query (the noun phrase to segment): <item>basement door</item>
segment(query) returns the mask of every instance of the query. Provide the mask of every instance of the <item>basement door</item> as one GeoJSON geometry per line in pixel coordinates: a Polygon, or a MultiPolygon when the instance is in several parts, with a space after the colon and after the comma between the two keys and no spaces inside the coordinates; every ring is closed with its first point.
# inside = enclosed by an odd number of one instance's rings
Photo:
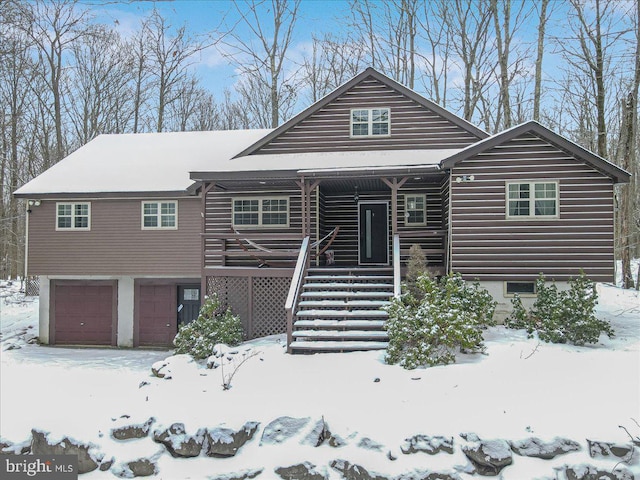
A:
{"type": "Polygon", "coordinates": [[[361,202],[358,204],[359,230],[359,264],[364,265],[388,265],[388,204],[385,202],[361,202]]]}

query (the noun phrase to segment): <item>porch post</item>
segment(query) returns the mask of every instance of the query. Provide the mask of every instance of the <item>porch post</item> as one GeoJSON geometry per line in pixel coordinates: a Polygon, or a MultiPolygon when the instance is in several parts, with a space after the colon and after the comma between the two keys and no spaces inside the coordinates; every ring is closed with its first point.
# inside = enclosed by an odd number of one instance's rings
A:
{"type": "Polygon", "coordinates": [[[306,191],[306,181],[303,175],[300,180],[297,182],[301,189],[301,233],[304,238],[306,233],[307,211],[306,202],[307,198],[306,191]]]}
{"type": "Polygon", "coordinates": [[[391,199],[392,221],[392,236],[398,233],[398,191],[404,184],[408,179],[408,177],[404,177],[399,180],[394,177],[393,179],[381,178],[381,179],[391,190],[391,199]]]}

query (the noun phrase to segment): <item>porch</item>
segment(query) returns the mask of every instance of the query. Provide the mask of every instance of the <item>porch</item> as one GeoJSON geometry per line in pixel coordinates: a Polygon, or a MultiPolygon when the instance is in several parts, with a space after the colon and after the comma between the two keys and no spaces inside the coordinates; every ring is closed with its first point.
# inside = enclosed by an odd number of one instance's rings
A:
{"type": "MultiPolygon", "coordinates": [[[[318,285],[308,288],[310,273],[318,274],[338,270],[363,272],[384,270],[390,278],[389,296],[399,292],[412,244],[420,245],[427,258],[429,268],[436,276],[445,273],[447,268],[448,178],[444,173],[396,177],[373,175],[352,175],[338,178],[314,177],[308,173],[293,179],[273,178],[257,181],[248,188],[246,181],[208,184],[203,198],[203,293],[215,293],[242,318],[247,338],[288,332],[288,344],[323,340],[328,341],[317,351],[363,349],[367,340],[373,348],[380,347],[382,337],[379,313],[374,312],[375,321],[368,325],[364,314],[354,322],[354,307],[347,303],[361,296],[360,292],[335,286],[325,289],[318,285]],[[287,225],[283,227],[260,228],[235,223],[234,206],[240,199],[271,198],[275,193],[288,199],[287,225]],[[310,311],[335,310],[336,302],[342,302],[345,314],[335,314],[329,319],[332,327],[316,329],[312,332],[295,326],[301,319],[298,314],[310,300],[315,307],[310,311]],[[343,297],[337,300],[336,291],[343,297]],[[305,334],[314,338],[302,338],[305,334]]],[[[297,325],[323,324],[321,312],[319,318],[309,318],[297,325]]],[[[350,281],[358,285],[366,282],[350,281]]]]}

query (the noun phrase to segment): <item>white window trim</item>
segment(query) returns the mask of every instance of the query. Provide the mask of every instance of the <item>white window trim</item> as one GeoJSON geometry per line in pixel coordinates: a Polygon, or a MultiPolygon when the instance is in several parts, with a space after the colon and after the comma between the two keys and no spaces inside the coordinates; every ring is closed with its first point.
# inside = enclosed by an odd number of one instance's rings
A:
{"type": "Polygon", "coordinates": [[[178,200],[142,200],[141,203],[141,230],[178,230],[178,200]],[[175,226],[161,226],[161,203],[171,203],[175,204],[175,226]],[[144,220],[145,216],[144,209],[145,204],[156,204],[157,206],[158,212],[156,216],[158,220],[158,226],[153,227],[149,227],[144,225],[144,220]]]}
{"type": "Polygon", "coordinates": [[[536,281],[503,281],[503,293],[505,298],[512,298],[517,294],[515,293],[509,293],[507,287],[508,283],[529,283],[533,284],[534,288],[534,293],[517,293],[518,297],[525,298],[536,298],[537,296],[536,285],[536,281]]]}
{"type": "Polygon", "coordinates": [[[391,107],[374,107],[368,108],[362,107],[364,108],[353,108],[350,110],[349,125],[349,134],[350,138],[383,138],[391,136],[391,107]],[[366,110],[369,112],[368,117],[368,135],[353,135],[353,111],[366,110]],[[373,134],[373,129],[372,127],[373,119],[372,110],[384,110],[385,108],[388,112],[388,133],[384,134],[373,134]]]}
{"type": "Polygon", "coordinates": [[[554,220],[560,218],[560,197],[559,180],[555,179],[538,179],[534,180],[518,180],[505,182],[505,197],[506,201],[505,216],[507,220],[554,220]],[[556,211],[555,215],[535,215],[535,184],[548,184],[550,183],[555,184],[556,195],[555,199],[556,205],[556,211]],[[520,185],[523,184],[530,184],[530,192],[533,196],[528,199],[529,203],[529,215],[509,215],[509,204],[510,200],[518,200],[509,198],[509,185],[520,185]]]}
{"type": "Polygon", "coordinates": [[[91,202],[56,202],[55,231],[91,231],[91,202]],[[87,227],[75,227],[75,205],[87,205],[87,215],[88,219],[87,223],[87,227]],[[72,210],[71,217],[71,227],[59,227],[59,205],[70,205],[72,210]]]}
{"type": "MultiPolygon", "coordinates": [[[[427,224],[427,209],[426,194],[404,194],[404,210],[405,214],[404,218],[404,222],[406,226],[423,226],[427,224]],[[408,198],[413,198],[421,197],[423,201],[424,208],[423,209],[423,222],[409,222],[409,210],[407,206],[408,204],[408,198]]],[[[414,211],[418,211],[416,208],[414,211]]]]}
{"type": "Polygon", "coordinates": [[[290,197],[286,196],[249,196],[245,197],[231,197],[231,221],[234,228],[243,229],[268,229],[289,228],[290,224],[290,197]],[[265,200],[286,200],[287,204],[286,215],[286,224],[263,224],[263,217],[262,202],[265,200]],[[258,224],[235,224],[235,211],[234,207],[236,201],[241,201],[244,200],[258,200],[258,224]]]}

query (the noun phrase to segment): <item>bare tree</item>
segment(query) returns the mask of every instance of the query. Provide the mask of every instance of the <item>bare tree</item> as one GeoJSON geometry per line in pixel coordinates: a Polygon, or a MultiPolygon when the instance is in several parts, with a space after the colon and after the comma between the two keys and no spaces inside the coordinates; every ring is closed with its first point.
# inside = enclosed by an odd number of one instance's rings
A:
{"type": "Polygon", "coordinates": [[[423,76],[423,85],[428,96],[434,101],[446,108],[447,103],[449,62],[451,49],[451,40],[445,19],[449,18],[449,11],[450,5],[449,0],[434,0],[425,4],[420,31],[428,45],[426,51],[421,58],[426,70],[426,75],[423,76]]]}
{"type": "Polygon", "coordinates": [[[288,62],[288,51],[292,43],[292,37],[298,16],[300,0],[252,0],[247,2],[234,1],[235,10],[240,16],[240,21],[229,33],[229,39],[223,43],[230,51],[224,53],[234,62],[241,74],[241,81],[239,85],[238,92],[251,107],[252,112],[255,116],[257,126],[276,128],[282,118],[288,117],[295,103],[296,95],[294,72],[288,71],[294,64],[288,62]],[[240,27],[248,29],[250,36],[240,33],[240,27]]]}
{"type": "Polygon", "coordinates": [[[542,68],[543,64],[546,26],[548,19],[547,13],[549,0],[541,0],[539,4],[533,4],[539,7],[538,21],[537,52],[535,66],[535,77],[533,103],[533,120],[540,121],[540,109],[542,90],[542,68]]]}

